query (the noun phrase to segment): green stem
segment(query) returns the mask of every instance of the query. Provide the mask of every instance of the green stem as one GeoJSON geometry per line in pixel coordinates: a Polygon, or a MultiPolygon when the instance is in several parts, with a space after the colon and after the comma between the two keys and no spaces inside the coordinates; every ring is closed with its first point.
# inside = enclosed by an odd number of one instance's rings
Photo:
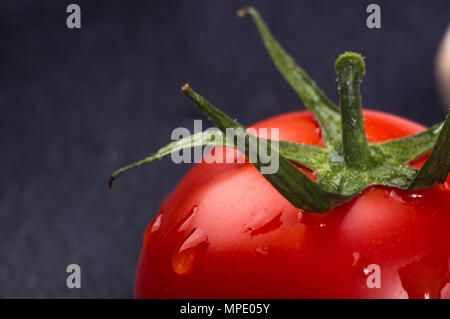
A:
{"type": "Polygon", "coordinates": [[[361,103],[360,86],[361,77],[365,72],[365,64],[360,54],[351,52],[347,52],[339,56],[335,64],[339,87],[341,113],[342,119],[342,136],[344,156],[346,164],[350,167],[357,168],[366,168],[370,163],[370,155],[369,148],[365,132],[364,122],[361,103]]]}

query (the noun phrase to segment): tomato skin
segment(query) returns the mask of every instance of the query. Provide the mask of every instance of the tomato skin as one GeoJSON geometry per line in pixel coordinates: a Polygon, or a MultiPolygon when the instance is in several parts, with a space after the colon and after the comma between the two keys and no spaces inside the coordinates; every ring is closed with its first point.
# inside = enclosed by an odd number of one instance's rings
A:
{"type": "MultiPolygon", "coordinates": [[[[449,182],[423,191],[409,192],[387,187],[376,186],[368,188],[358,197],[326,214],[315,214],[304,212],[292,205],[270,185],[253,165],[248,163],[214,164],[196,164],[161,206],[161,211],[147,229],[136,276],[135,298],[440,298],[450,298],[449,254],[450,250],[450,193],[449,182]],[[381,288],[368,288],[365,270],[371,264],[380,265],[381,288]]],[[[320,130],[311,113],[302,111],[278,116],[256,124],[251,127],[280,128],[280,139],[301,143],[321,145],[320,130]]],[[[423,126],[389,114],[365,110],[364,114],[366,130],[369,141],[378,142],[409,135],[424,130],[423,126]]],[[[415,161],[413,166],[420,167],[425,160],[415,161]]]]}

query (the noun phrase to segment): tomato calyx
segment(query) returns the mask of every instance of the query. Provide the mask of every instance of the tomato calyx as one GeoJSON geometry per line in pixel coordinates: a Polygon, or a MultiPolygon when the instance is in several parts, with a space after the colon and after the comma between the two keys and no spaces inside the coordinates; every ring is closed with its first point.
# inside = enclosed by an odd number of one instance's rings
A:
{"type": "Polygon", "coordinates": [[[248,146],[254,143],[270,149],[271,154],[276,154],[279,161],[279,168],[277,172],[263,175],[278,191],[295,206],[310,212],[327,212],[339,205],[350,200],[371,185],[386,185],[408,190],[425,189],[445,182],[450,170],[450,119],[448,115],[445,121],[417,134],[380,143],[368,143],[365,131],[360,90],[361,79],[365,72],[365,62],[359,53],[347,52],[339,56],[335,63],[340,99],[339,106],[333,103],[308,75],[278,43],[257,11],[251,7],[238,11],[238,16],[242,17],[248,14],[252,17],[260,33],[264,43],[277,68],[315,117],[321,129],[325,148],[317,146],[281,141],[276,148],[272,146],[272,141],[248,133],[242,125],[217,108],[187,85],[183,86],[182,90],[219,129],[221,133],[201,132],[174,142],[164,147],[149,157],[115,171],[109,181],[109,188],[115,179],[125,172],[185,148],[208,145],[233,147],[250,158],[256,158],[252,163],[258,168],[262,167],[263,163],[258,153],[254,154],[255,149],[248,146]],[[407,164],[428,152],[432,151],[424,166],[419,170],[407,164]],[[313,182],[307,175],[290,163],[295,162],[313,170],[317,176],[317,181],[313,182]],[[230,139],[225,131],[230,128],[235,129],[238,139],[230,139]]]}

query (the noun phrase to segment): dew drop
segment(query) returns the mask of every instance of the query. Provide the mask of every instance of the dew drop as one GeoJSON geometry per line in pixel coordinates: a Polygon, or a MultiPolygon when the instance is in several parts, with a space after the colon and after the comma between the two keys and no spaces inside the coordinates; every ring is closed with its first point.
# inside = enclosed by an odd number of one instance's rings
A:
{"type": "Polygon", "coordinates": [[[365,268],[364,267],[363,272],[365,275],[369,275],[371,273],[369,269],[367,268],[365,268]]]}
{"type": "Polygon", "coordinates": [[[192,233],[187,237],[173,256],[172,259],[172,267],[175,272],[180,275],[184,275],[190,272],[199,261],[204,254],[209,245],[207,233],[202,229],[194,229],[192,233]]]}
{"type": "Polygon", "coordinates": [[[198,207],[196,204],[191,210],[185,219],[182,220],[181,224],[178,228],[178,232],[182,232],[188,230],[189,227],[197,212],[198,207]]]}
{"type": "Polygon", "coordinates": [[[144,234],[144,243],[147,243],[152,235],[157,232],[160,228],[161,227],[161,223],[162,213],[160,212],[157,216],[148,226],[144,234]]]}
{"type": "Polygon", "coordinates": [[[166,236],[163,243],[167,243],[171,242],[184,232],[188,231],[197,212],[198,207],[196,204],[181,220],[173,226],[166,236]]]}
{"type": "Polygon", "coordinates": [[[436,128],[433,132],[433,134],[438,134],[442,128],[443,126],[443,124],[440,125],[440,126],[436,128]]]}
{"type": "Polygon", "coordinates": [[[373,263],[368,257],[362,254],[358,251],[354,251],[352,254],[352,272],[359,276],[364,276],[365,279],[371,272],[368,268],[369,265],[373,263]]]}
{"type": "Polygon", "coordinates": [[[312,122],[314,123],[315,127],[315,131],[319,138],[319,143],[320,145],[324,145],[323,137],[323,133],[321,128],[317,121],[312,122]]]}
{"type": "Polygon", "coordinates": [[[162,215],[158,215],[153,223],[151,228],[150,229],[150,233],[153,233],[159,230],[161,226],[161,221],[162,215]]]}
{"type": "Polygon", "coordinates": [[[268,255],[269,251],[269,247],[265,246],[261,246],[257,248],[256,247],[255,252],[259,255],[265,256],[268,255]]]}
{"type": "Polygon", "coordinates": [[[344,161],[344,157],[343,157],[335,150],[336,151],[332,151],[329,156],[330,161],[334,163],[343,163],[344,161]]]}
{"type": "Polygon", "coordinates": [[[359,262],[361,258],[361,256],[359,252],[355,251],[352,255],[353,255],[353,261],[352,266],[354,266],[358,265],[359,262]]]}
{"type": "Polygon", "coordinates": [[[299,211],[297,217],[299,222],[302,222],[304,214],[304,212],[303,211],[299,211]]]}
{"type": "Polygon", "coordinates": [[[391,190],[389,193],[389,196],[394,199],[404,204],[408,203],[403,199],[403,197],[402,196],[398,194],[395,190],[391,190]]]}
{"type": "Polygon", "coordinates": [[[281,219],[282,211],[275,215],[271,213],[263,212],[265,213],[260,213],[253,215],[251,220],[245,227],[245,232],[250,231],[251,236],[252,236],[269,232],[279,228],[282,223],[281,219]]]}
{"type": "Polygon", "coordinates": [[[301,210],[298,214],[298,219],[299,221],[307,226],[315,227],[320,228],[325,228],[327,225],[328,216],[326,214],[310,213],[305,213],[301,210]]]}

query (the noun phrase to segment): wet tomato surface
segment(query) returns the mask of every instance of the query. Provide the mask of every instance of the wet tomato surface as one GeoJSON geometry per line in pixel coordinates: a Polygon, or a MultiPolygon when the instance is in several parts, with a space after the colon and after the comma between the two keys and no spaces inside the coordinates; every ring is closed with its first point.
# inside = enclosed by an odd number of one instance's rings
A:
{"type": "MultiPolygon", "coordinates": [[[[450,197],[449,182],[423,191],[406,191],[383,186],[372,186],[357,197],[325,214],[309,213],[296,208],[274,189],[253,165],[248,163],[209,164],[201,163],[195,166],[161,205],[161,210],[147,228],[136,277],[135,294],[136,298],[450,298],[449,254],[450,250],[450,197]],[[379,266],[380,287],[369,288],[368,279],[372,270],[371,265],[379,266]]],[[[305,111],[281,115],[259,123],[252,127],[280,128],[280,139],[300,143],[321,145],[320,129],[311,113],[305,111]]],[[[364,111],[367,138],[371,142],[379,142],[412,134],[424,130],[422,126],[395,116],[373,111],[364,111]]],[[[422,158],[411,165],[418,167],[424,163],[422,158]]]]}

